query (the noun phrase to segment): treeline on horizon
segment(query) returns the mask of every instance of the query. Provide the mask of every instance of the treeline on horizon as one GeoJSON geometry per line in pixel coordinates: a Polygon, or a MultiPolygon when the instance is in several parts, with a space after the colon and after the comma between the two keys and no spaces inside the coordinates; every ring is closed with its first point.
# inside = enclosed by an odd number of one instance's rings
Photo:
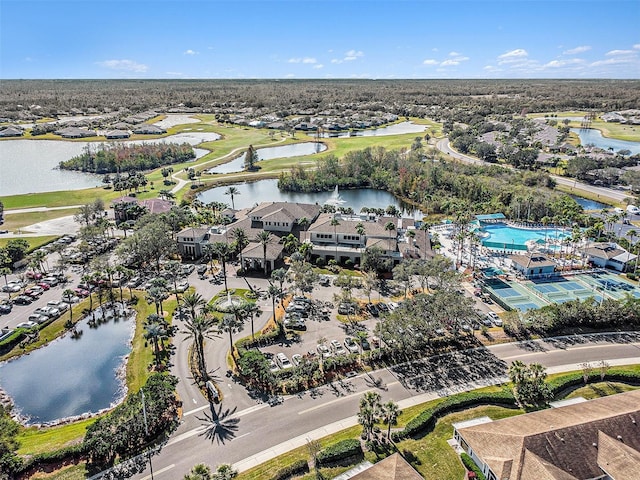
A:
{"type": "Polygon", "coordinates": [[[553,191],[554,182],[546,172],[517,171],[496,165],[484,165],[480,166],[434,160],[425,160],[420,151],[403,152],[376,147],[347,153],[342,159],[330,155],[317,161],[317,168],[308,171],[297,165],[279,176],[278,186],[281,190],[299,192],[331,191],[337,184],[342,189],[367,187],[387,191],[412,202],[426,214],[470,214],[502,212],[512,218],[539,222],[545,217],[572,218],[583,223],[588,223],[582,214],[582,208],[570,197],[553,191]]]}
{"type": "Polygon", "coordinates": [[[100,144],[94,151],[89,144],[83,153],[66,161],[60,162],[59,167],[63,169],[102,174],[150,170],[162,166],[189,161],[195,159],[195,153],[191,145],[185,142],[181,144],[175,143],[148,143],[128,145],[123,143],[100,144]]]}
{"type": "Polygon", "coordinates": [[[355,80],[271,80],[3,80],[3,87],[0,91],[0,115],[11,118],[12,113],[38,105],[38,115],[54,115],[61,111],[79,110],[105,112],[125,107],[134,112],[151,109],[206,112],[250,107],[288,114],[297,114],[305,110],[319,111],[338,107],[384,111],[401,115],[424,116],[432,112],[430,107],[451,108],[475,108],[487,113],[511,113],[565,110],[618,110],[637,107],[640,103],[640,80],[355,80]]]}

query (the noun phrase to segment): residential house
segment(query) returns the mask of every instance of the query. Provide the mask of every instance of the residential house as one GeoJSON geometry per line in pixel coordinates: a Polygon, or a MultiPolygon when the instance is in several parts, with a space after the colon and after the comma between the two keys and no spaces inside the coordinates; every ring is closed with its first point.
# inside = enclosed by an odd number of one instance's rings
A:
{"type": "Polygon", "coordinates": [[[154,135],[165,134],[166,130],[164,128],[154,125],[146,124],[143,124],[132,127],[133,133],[137,134],[150,135],[154,135]]]}
{"type": "Polygon", "coordinates": [[[454,425],[454,438],[460,446],[478,465],[488,480],[585,480],[589,479],[622,480],[637,478],[640,465],[640,390],[633,391],[494,421],[486,418],[473,422],[454,425]]]}
{"type": "Polygon", "coordinates": [[[108,139],[125,139],[130,137],[130,133],[128,131],[124,130],[110,130],[105,133],[105,137],[108,139]]]}
{"type": "Polygon", "coordinates": [[[67,128],[60,129],[55,131],[54,134],[60,136],[64,138],[83,138],[97,136],[96,131],[85,128],[71,127],[65,127],[67,128]]]}
{"type": "Polygon", "coordinates": [[[24,132],[21,128],[13,126],[8,126],[0,131],[0,136],[1,138],[12,137],[16,137],[23,136],[24,132]]]}
{"type": "Polygon", "coordinates": [[[204,255],[204,246],[208,244],[209,236],[209,228],[186,228],[177,234],[176,237],[179,254],[185,259],[194,260],[200,258],[204,255]]]}
{"type": "Polygon", "coordinates": [[[610,268],[620,272],[626,272],[630,267],[634,266],[637,255],[632,254],[614,243],[595,243],[591,247],[584,249],[590,263],[597,267],[604,268],[610,268]]]}
{"type": "MultiPolygon", "coordinates": [[[[400,453],[396,452],[377,463],[352,476],[346,477],[352,480],[421,480],[423,478],[403,457],[400,453]]],[[[343,480],[342,476],[337,479],[343,480]]]]}
{"type": "Polygon", "coordinates": [[[156,214],[165,213],[169,211],[173,205],[170,201],[157,198],[156,199],[138,200],[136,197],[124,196],[113,200],[112,205],[114,212],[114,219],[117,224],[127,221],[131,221],[136,219],[144,213],[149,213],[156,214]]]}

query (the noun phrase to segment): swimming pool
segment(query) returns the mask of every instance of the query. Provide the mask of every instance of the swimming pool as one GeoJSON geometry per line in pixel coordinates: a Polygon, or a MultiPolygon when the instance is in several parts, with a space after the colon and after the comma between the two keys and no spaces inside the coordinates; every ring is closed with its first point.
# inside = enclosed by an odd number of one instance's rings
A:
{"type": "Polygon", "coordinates": [[[483,225],[481,231],[489,235],[482,240],[482,245],[488,248],[516,250],[527,250],[526,243],[531,240],[543,244],[547,241],[554,241],[565,238],[569,235],[564,231],[560,229],[550,228],[525,228],[513,227],[506,224],[483,225]]]}

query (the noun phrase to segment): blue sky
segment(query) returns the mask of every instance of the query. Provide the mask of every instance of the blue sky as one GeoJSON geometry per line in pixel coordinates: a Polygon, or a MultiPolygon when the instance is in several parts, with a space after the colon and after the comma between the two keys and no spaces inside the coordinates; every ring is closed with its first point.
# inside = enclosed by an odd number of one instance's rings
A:
{"type": "Polygon", "coordinates": [[[488,1],[334,0],[313,1],[297,0],[225,1],[211,0],[0,0],[0,78],[495,78],[640,78],[640,0],[525,1],[521,0],[488,1]]]}

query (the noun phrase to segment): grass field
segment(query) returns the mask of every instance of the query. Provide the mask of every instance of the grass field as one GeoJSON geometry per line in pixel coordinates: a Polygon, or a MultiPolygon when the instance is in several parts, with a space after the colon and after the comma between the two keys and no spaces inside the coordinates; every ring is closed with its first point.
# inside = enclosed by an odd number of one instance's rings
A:
{"type": "Polygon", "coordinates": [[[77,212],[77,209],[71,208],[70,209],[56,210],[50,210],[35,212],[9,214],[4,216],[5,221],[1,228],[13,231],[33,224],[66,216],[73,215],[77,212]]]}
{"type": "MultiPolygon", "coordinates": [[[[59,238],[58,236],[41,236],[37,237],[19,237],[25,239],[29,244],[28,254],[29,253],[43,245],[47,244],[59,238]]],[[[11,239],[12,238],[0,238],[0,248],[4,248],[11,239]]]]}

